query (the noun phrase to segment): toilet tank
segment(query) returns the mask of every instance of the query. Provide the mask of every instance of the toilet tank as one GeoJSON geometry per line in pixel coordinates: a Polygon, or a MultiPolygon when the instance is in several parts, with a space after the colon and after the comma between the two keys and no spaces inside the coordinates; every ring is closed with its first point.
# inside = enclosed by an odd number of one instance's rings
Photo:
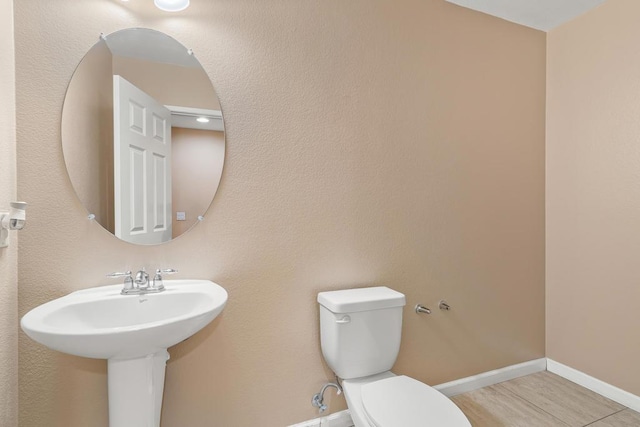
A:
{"type": "Polygon", "coordinates": [[[386,287],[372,287],[325,292],[319,292],[321,341],[323,355],[330,368],[342,379],[350,379],[363,377],[389,371],[397,359],[401,340],[402,312],[406,297],[402,294],[386,287]]]}

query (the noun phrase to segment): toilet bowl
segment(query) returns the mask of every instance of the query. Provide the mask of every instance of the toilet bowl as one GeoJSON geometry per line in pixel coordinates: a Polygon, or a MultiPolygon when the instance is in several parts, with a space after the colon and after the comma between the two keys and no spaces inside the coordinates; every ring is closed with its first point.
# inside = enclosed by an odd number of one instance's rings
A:
{"type": "Polygon", "coordinates": [[[472,427],[460,409],[448,398],[433,388],[415,379],[402,375],[397,376],[390,370],[396,359],[399,351],[402,319],[402,309],[405,304],[405,295],[385,287],[375,287],[319,293],[321,337],[321,345],[324,357],[330,367],[342,381],[343,390],[355,427],[472,427]]]}

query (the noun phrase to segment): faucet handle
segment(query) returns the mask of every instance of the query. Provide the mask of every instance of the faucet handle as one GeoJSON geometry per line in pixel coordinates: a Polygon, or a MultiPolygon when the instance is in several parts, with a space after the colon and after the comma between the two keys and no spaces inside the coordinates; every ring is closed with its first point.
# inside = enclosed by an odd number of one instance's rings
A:
{"type": "Polygon", "coordinates": [[[164,274],[173,274],[178,272],[178,270],[172,269],[157,269],[155,275],[153,279],[152,287],[157,289],[160,290],[164,289],[163,279],[162,276],[164,274]]]}
{"type": "Polygon", "coordinates": [[[134,282],[133,280],[131,271],[128,271],[124,272],[116,272],[105,275],[109,278],[114,278],[125,277],[124,282],[124,287],[122,292],[124,293],[134,288],[134,282]]]}
{"type": "Polygon", "coordinates": [[[131,278],[132,273],[131,271],[127,271],[125,272],[114,272],[106,275],[107,278],[111,278],[126,277],[131,278]]]}

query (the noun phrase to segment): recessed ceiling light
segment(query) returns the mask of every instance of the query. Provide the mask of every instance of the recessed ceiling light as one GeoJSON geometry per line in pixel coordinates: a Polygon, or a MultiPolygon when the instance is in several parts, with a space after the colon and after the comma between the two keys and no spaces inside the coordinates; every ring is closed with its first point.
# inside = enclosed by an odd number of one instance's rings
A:
{"type": "Polygon", "coordinates": [[[195,120],[197,120],[197,122],[204,123],[209,123],[210,121],[210,119],[206,117],[199,117],[195,120]]]}
{"type": "Polygon", "coordinates": [[[190,0],[154,0],[154,4],[160,9],[164,11],[171,12],[176,12],[181,11],[187,8],[190,4],[190,0]]]}

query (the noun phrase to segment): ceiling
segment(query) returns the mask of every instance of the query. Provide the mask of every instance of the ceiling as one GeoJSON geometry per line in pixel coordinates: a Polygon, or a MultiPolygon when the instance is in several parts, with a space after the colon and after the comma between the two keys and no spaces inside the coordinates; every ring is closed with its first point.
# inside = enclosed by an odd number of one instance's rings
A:
{"type": "Polygon", "coordinates": [[[568,21],[605,2],[607,0],[445,0],[452,3],[491,15],[519,24],[543,31],[548,31],[568,21]]]}

